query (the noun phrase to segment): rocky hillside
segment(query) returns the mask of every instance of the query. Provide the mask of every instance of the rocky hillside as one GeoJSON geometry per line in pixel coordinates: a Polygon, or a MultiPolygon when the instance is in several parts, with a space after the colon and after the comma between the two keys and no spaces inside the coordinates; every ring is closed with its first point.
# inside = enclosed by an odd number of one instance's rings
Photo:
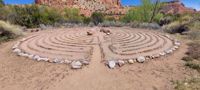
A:
{"type": "Polygon", "coordinates": [[[194,9],[186,7],[185,6],[182,2],[179,1],[181,0],[175,0],[173,1],[164,3],[164,5],[161,9],[161,12],[165,14],[179,14],[190,13],[194,13],[198,12],[194,9]]]}
{"type": "Polygon", "coordinates": [[[114,13],[112,12],[116,13],[114,14],[123,13],[123,11],[120,0],[35,0],[35,3],[38,4],[46,5],[58,8],[70,7],[71,8],[76,8],[80,9],[82,15],[83,14],[87,16],[90,16],[92,12],[96,11],[100,11],[110,13],[114,13]]]}

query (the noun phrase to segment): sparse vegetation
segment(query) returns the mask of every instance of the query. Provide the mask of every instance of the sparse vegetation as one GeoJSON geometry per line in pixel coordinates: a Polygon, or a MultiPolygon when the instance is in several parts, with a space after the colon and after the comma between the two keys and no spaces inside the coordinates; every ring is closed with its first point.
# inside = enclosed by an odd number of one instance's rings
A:
{"type": "Polygon", "coordinates": [[[22,31],[20,27],[15,25],[11,25],[10,23],[2,21],[0,21],[0,42],[10,40],[8,39],[13,39],[21,35],[22,35],[22,31]]]}
{"type": "Polygon", "coordinates": [[[193,43],[189,44],[189,46],[187,54],[188,56],[182,58],[182,60],[186,61],[186,62],[185,66],[189,66],[187,67],[194,69],[198,71],[200,71],[200,44],[196,42],[197,43],[193,43]]]}
{"type": "Polygon", "coordinates": [[[200,78],[190,78],[192,79],[187,79],[182,81],[178,81],[174,82],[175,84],[175,89],[178,90],[200,90],[200,78]]]}
{"type": "MultiPolygon", "coordinates": [[[[82,22],[82,18],[79,14],[79,10],[74,8],[65,8],[64,13],[64,19],[69,23],[81,23],[82,22]]],[[[86,17],[86,19],[87,19],[87,18],[86,17]]],[[[87,21],[87,23],[88,23],[88,22],[87,21]]]]}
{"type": "Polygon", "coordinates": [[[98,24],[103,22],[104,20],[104,15],[102,13],[98,12],[94,12],[91,16],[92,21],[95,25],[99,25],[98,24]]]}
{"type": "Polygon", "coordinates": [[[128,23],[136,21],[139,22],[149,22],[147,23],[158,22],[163,16],[163,14],[159,13],[159,9],[161,6],[160,1],[158,0],[156,0],[156,3],[154,3],[150,0],[142,0],[142,5],[137,8],[133,8],[128,11],[126,15],[122,18],[122,21],[128,23]]]}

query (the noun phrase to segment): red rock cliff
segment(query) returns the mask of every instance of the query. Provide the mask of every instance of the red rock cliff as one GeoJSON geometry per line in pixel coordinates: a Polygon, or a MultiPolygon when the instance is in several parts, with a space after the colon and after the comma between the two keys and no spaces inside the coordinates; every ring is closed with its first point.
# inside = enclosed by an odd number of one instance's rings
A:
{"type": "Polygon", "coordinates": [[[126,13],[122,10],[122,6],[120,0],[35,0],[36,5],[37,4],[46,5],[57,8],[60,8],[58,9],[67,7],[70,8],[76,8],[80,9],[80,12],[85,15],[88,16],[90,16],[92,12],[96,11],[100,11],[104,12],[109,13],[113,11],[117,13],[126,13]]]}

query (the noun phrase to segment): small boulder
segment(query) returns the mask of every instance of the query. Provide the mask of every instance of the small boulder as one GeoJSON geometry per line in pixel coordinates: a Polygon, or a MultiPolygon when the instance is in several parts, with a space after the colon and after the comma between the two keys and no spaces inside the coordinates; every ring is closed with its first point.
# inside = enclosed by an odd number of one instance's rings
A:
{"type": "Polygon", "coordinates": [[[176,49],[180,48],[178,46],[174,46],[175,50],[176,49]]]}
{"type": "Polygon", "coordinates": [[[108,60],[108,65],[110,69],[114,69],[116,65],[115,61],[111,60],[109,62],[108,60]]]}
{"type": "Polygon", "coordinates": [[[161,56],[163,56],[167,54],[165,52],[161,52],[160,55],[161,56]]]}
{"type": "Polygon", "coordinates": [[[123,66],[125,63],[123,60],[118,60],[118,63],[117,63],[119,67],[123,66]]]}
{"type": "Polygon", "coordinates": [[[129,64],[133,64],[134,62],[134,60],[133,59],[129,59],[128,62],[129,64]]]}
{"type": "Polygon", "coordinates": [[[53,61],[53,63],[59,63],[61,61],[57,58],[56,57],[53,61]]]}
{"type": "Polygon", "coordinates": [[[66,59],[66,60],[63,61],[67,64],[70,64],[72,61],[66,59]]]}
{"type": "Polygon", "coordinates": [[[37,60],[40,59],[40,56],[36,55],[33,57],[33,60],[37,60]]]}
{"type": "Polygon", "coordinates": [[[141,56],[137,58],[137,62],[142,63],[146,60],[145,57],[141,56]]]}
{"type": "Polygon", "coordinates": [[[181,44],[180,42],[175,42],[174,44],[178,46],[182,45],[181,44]]]}
{"type": "Polygon", "coordinates": [[[168,54],[173,53],[173,50],[169,49],[169,50],[164,51],[168,54]]]}
{"type": "Polygon", "coordinates": [[[19,53],[22,51],[19,49],[14,49],[13,52],[18,54],[19,53]]]}
{"type": "Polygon", "coordinates": [[[34,55],[30,54],[28,57],[29,59],[33,59],[34,55]]]}
{"type": "Polygon", "coordinates": [[[81,69],[82,65],[83,64],[79,61],[73,61],[71,64],[72,69],[81,69]]]}

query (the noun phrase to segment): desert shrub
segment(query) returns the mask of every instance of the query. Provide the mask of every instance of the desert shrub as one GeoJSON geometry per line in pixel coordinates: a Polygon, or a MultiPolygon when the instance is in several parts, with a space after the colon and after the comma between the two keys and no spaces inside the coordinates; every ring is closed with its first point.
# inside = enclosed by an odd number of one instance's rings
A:
{"type": "Polygon", "coordinates": [[[92,21],[95,25],[99,25],[98,24],[103,22],[104,20],[104,15],[102,13],[98,12],[93,12],[95,13],[92,13],[91,17],[92,21]]]}
{"type": "Polygon", "coordinates": [[[188,56],[182,58],[182,60],[186,61],[185,66],[189,67],[190,68],[194,69],[198,71],[200,71],[200,44],[196,42],[197,43],[190,43],[189,46],[187,53],[186,53],[188,56]]]}
{"type": "Polygon", "coordinates": [[[24,5],[22,6],[6,6],[2,8],[0,8],[1,9],[0,12],[0,19],[2,20],[6,20],[13,24],[17,24],[19,25],[29,27],[27,28],[38,27],[39,25],[40,24],[55,24],[53,23],[57,22],[62,19],[62,17],[59,13],[58,10],[53,9],[55,8],[51,8],[46,6],[30,5],[24,5]]]}
{"type": "Polygon", "coordinates": [[[194,40],[198,40],[196,41],[200,40],[200,31],[192,31],[188,34],[189,38],[189,39],[194,40]]]}
{"type": "Polygon", "coordinates": [[[162,28],[158,25],[160,24],[154,23],[147,23],[135,22],[131,22],[131,24],[130,22],[128,26],[131,26],[133,28],[139,28],[152,29],[158,29],[162,28]]]}
{"type": "Polygon", "coordinates": [[[190,68],[194,69],[198,71],[200,71],[200,62],[198,61],[193,60],[195,61],[190,61],[185,64],[187,66],[190,68]]]}
{"type": "Polygon", "coordinates": [[[19,26],[13,25],[7,22],[1,21],[0,22],[0,41],[5,41],[6,40],[15,38],[21,35],[22,35],[22,30],[19,26]]]}
{"type": "Polygon", "coordinates": [[[175,86],[175,90],[200,90],[200,78],[196,77],[198,78],[193,78],[184,80],[182,81],[178,81],[174,82],[175,86]]]}
{"type": "Polygon", "coordinates": [[[83,20],[84,25],[85,24],[89,24],[91,22],[91,18],[89,17],[84,17],[83,20]]]}
{"type": "Polygon", "coordinates": [[[105,27],[122,27],[126,24],[125,23],[118,21],[104,21],[103,24],[102,22],[100,26],[105,27]]]}
{"type": "Polygon", "coordinates": [[[83,16],[79,15],[79,10],[75,8],[65,8],[64,12],[64,16],[65,20],[69,23],[81,23],[82,21],[82,17],[83,16]]]}
{"type": "Polygon", "coordinates": [[[189,25],[190,30],[191,29],[192,30],[196,30],[196,31],[200,30],[200,21],[196,21],[192,23],[189,25]]]}
{"type": "Polygon", "coordinates": [[[162,28],[165,32],[173,34],[176,33],[182,33],[186,31],[189,31],[189,27],[188,29],[187,25],[185,25],[179,21],[174,21],[176,22],[173,22],[169,24],[162,27],[162,28]]]}
{"type": "Polygon", "coordinates": [[[186,56],[182,58],[182,60],[187,61],[192,61],[193,59],[193,58],[189,56],[186,56]]]}
{"type": "MultiPolygon", "coordinates": [[[[0,20],[5,20],[9,19],[9,15],[12,14],[13,14],[14,11],[13,10],[12,6],[3,6],[5,7],[1,7],[0,10],[0,20]]],[[[12,18],[12,17],[11,16],[11,18],[12,18]]]]}
{"type": "Polygon", "coordinates": [[[190,43],[189,46],[188,50],[187,55],[193,58],[194,59],[200,59],[200,43],[190,43]]]}
{"type": "Polygon", "coordinates": [[[159,23],[162,18],[164,18],[164,14],[160,13],[159,13],[157,14],[156,14],[153,21],[157,23],[159,23]]]}

